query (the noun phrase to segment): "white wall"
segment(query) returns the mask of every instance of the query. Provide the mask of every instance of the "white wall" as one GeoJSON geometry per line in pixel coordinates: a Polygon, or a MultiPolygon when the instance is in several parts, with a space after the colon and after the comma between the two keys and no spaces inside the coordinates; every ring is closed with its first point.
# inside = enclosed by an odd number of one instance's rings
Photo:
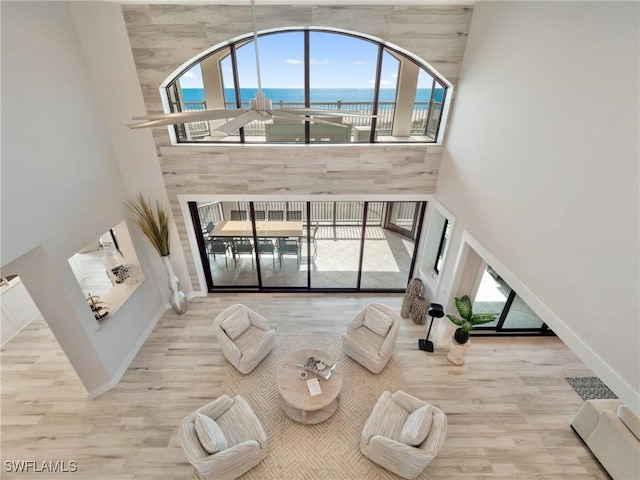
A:
{"type": "MultiPolygon", "coordinates": [[[[111,139],[105,129],[105,125],[68,5],[62,2],[2,2],[2,200],[1,263],[3,271],[20,275],[25,285],[89,392],[103,390],[119,378],[164,308],[164,304],[153,276],[145,281],[124,306],[99,330],[70,267],[66,260],[126,217],[127,212],[123,202],[129,197],[111,139]]],[[[142,267],[149,274],[154,272],[142,250],[137,250],[142,267]]]]}
{"type": "Polygon", "coordinates": [[[451,249],[458,251],[464,229],[520,283],[530,305],[608,386],[640,414],[639,227],[639,26],[639,3],[633,2],[480,2],[475,9],[436,196],[457,218],[451,249]]]}
{"type": "MultiPolygon", "coordinates": [[[[105,129],[113,145],[126,190],[131,198],[139,192],[153,201],[158,200],[168,207],[169,203],[151,131],[132,130],[126,125],[132,122],[132,116],[146,111],[120,4],[105,2],[85,2],[75,1],[68,4],[74,21],[93,85],[93,90],[103,114],[105,129]]],[[[174,224],[171,240],[171,257],[183,291],[190,293],[192,289],[181,244],[174,224]]],[[[146,248],[160,288],[168,302],[167,276],[163,265],[153,248],[146,248]]],[[[150,246],[135,227],[132,231],[141,246],[150,246]]]]}

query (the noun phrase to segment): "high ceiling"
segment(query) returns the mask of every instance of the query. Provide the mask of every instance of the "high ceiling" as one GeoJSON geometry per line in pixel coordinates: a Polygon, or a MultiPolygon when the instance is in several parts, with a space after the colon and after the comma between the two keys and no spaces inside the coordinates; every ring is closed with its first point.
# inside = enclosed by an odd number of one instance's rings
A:
{"type": "MultiPolygon", "coordinates": [[[[320,5],[324,6],[331,5],[419,5],[423,6],[428,5],[475,5],[482,0],[402,0],[398,1],[384,0],[256,0],[256,5],[320,5]]],[[[112,0],[116,3],[127,4],[179,4],[188,5],[203,4],[226,5],[249,5],[251,0],[112,0]]]]}

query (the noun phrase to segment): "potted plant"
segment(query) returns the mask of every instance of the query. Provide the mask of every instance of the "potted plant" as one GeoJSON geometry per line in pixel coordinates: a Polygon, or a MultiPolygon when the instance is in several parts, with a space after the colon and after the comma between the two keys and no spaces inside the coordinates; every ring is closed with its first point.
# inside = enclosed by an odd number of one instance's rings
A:
{"type": "Polygon", "coordinates": [[[458,343],[463,344],[469,340],[469,332],[474,329],[476,325],[484,324],[494,321],[498,314],[496,313],[473,313],[471,300],[469,299],[468,295],[464,295],[462,298],[455,297],[455,304],[460,317],[447,314],[447,318],[456,325],[458,326],[453,337],[458,343]]]}
{"type": "Polygon", "coordinates": [[[169,216],[168,211],[157,202],[154,210],[150,201],[144,198],[142,194],[138,194],[135,200],[127,202],[127,206],[133,215],[137,225],[159,254],[165,265],[169,279],[169,288],[171,292],[170,302],[176,313],[181,314],[185,313],[187,309],[186,296],[179,288],[179,281],[173,270],[170,260],[170,239],[169,216]]]}

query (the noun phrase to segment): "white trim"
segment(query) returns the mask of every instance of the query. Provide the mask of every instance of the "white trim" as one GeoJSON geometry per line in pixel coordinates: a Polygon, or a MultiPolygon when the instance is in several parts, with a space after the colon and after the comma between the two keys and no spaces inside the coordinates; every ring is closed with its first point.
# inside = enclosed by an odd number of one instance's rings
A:
{"type": "MultiPolygon", "coordinates": [[[[432,295],[433,301],[437,301],[438,291],[445,267],[452,240],[456,218],[452,213],[439,202],[436,199],[428,203],[428,211],[423,225],[425,225],[424,234],[420,241],[420,245],[425,246],[425,243],[433,228],[432,221],[434,209],[436,210],[447,220],[450,227],[450,234],[443,253],[442,267],[439,273],[435,273],[433,262],[434,258],[422,260],[422,249],[417,260],[419,266],[418,270],[422,279],[428,288],[432,295]]],[[[441,230],[437,234],[441,235],[441,230]]]]}
{"type": "Polygon", "coordinates": [[[165,305],[158,312],[143,334],[138,339],[133,349],[131,349],[130,353],[123,362],[118,370],[110,380],[102,385],[88,392],[88,398],[92,400],[103,394],[116,386],[131,364],[153,330],[166,311],[172,307],[165,305]]]}

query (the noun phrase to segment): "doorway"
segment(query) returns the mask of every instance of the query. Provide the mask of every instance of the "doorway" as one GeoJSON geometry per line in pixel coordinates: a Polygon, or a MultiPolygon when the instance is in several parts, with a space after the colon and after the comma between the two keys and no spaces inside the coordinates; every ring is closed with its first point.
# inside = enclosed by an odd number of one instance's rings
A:
{"type": "Polygon", "coordinates": [[[207,202],[188,202],[205,278],[209,292],[224,290],[261,291],[346,291],[403,292],[413,273],[426,202],[315,201],[211,201],[207,202]]]}

